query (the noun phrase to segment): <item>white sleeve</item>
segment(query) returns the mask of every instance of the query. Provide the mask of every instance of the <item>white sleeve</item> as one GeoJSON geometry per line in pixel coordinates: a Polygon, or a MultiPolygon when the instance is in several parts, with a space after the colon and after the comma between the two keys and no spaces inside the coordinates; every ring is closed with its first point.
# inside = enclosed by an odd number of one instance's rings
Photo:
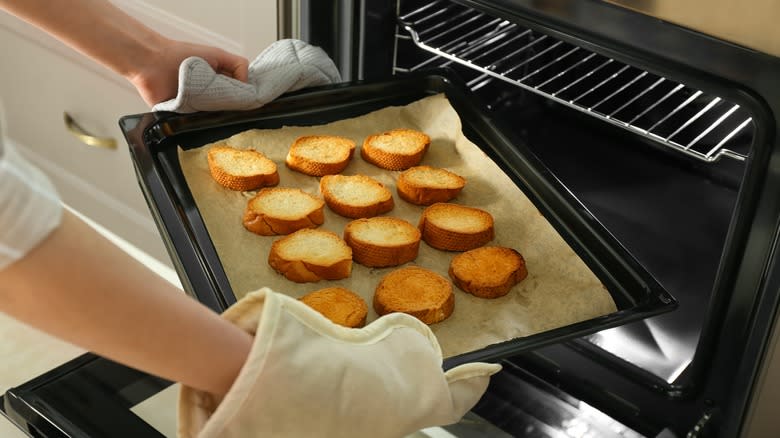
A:
{"type": "Polygon", "coordinates": [[[18,153],[11,142],[3,138],[0,131],[0,270],[23,257],[59,226],[62,216],[62,206],[57,191],[47,177],[18,153]]]}

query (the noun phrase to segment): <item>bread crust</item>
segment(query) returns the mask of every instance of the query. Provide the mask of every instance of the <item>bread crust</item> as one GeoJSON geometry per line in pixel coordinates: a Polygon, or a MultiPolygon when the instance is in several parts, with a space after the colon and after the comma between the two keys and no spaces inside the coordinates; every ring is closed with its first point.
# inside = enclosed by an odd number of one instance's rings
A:
{"type": "Polygon", "coordinates": [[[303,228],[315,228],[324,222],[324,201],[296,188],[273,188],[260,190],[255,196],[248,201],[242,221],[245,228],[254,233],[265,236],[289,234],[303,228]],[[259,204],[264,197],[271,196],[276,193],[282,193],[291,197],[296,196],[305,197],[314,203],[315,207],[302,216],[292,217],[286,215],[281,207],[264,208],[259,204]]]}
{"type": "Polygon", "coordinates": [[[481,247],[459,254],[452,259],[448,273],[454,284],[462,290],[480,298],[494,299],[505,295],[517,284],[527,277],[528,273],[525,261],[521,254],[512,248],[494,246],[490,247],[481,247]]]}
{"type": "Polygon", "coordinates": [[[262,187],[273,186],[277,185],[280,181],[278,171],[275,163],[260,152],[252,149],[239,149],[224,145],[215,145],[210,148],[207,154],[207,160],[210,173],[213,179],[219,184],[226,188],[237,191],[246,191],[255,190],[262,187]],[[232,154],[240,159],[253,160],[257,160],[265,165],[270,170],[267,172],[259,173],[251,175],[238,175],[220,165],[217,158],[217,154],[232,154]]]}
{"type": "Polygon", "coordinates": [[[359,295],[348,289],[336,286],[326,288],[311,292],[298,299],[336,324],[352,328],[356,328],[363,327],[366,322],[368,307],[366,303],[359,295]]]}
{"type": "Polygon", "coordinates": [[[446,203],[437,203],[428,207],[423,211],[418,226],[422,234],[422,240],[434,248],[449,251],[467,251],[484,245],[494,239],[494,220],[491,214],[478,208],[446,203]],[[446,223],[447,218],[469,218],[471,223],[466,227],[452,226],[446,223]]]}
{"type": "Polygon", "coordinates": [[[439,202],[446,202],[451,200],[459,194],[466,184],[466,180],[461,176],[442,168],[436,168],[428,166],[416,166],[408,169],[400,174],[397,180],[396,186],[399,197],[410,203],[417,205],[430,205],[439,202]],[[411,178],[412,175],[422,171],[436,173],[451,180],[453,183],[445,186],[438,185],[433,182],[425,184],[420,184],[411,178]]]}
{"type": "Polygon", "coordinates": [[[324,175],[320,181],[320,190],[328,207],[336,213],[342,216],[355,219],[372,217],[389,212],[394,208],[394,202],[391,191],[380,182],[370,177],[363,175],[354,175],[350,176],[338,175],[324,175]],[[373,198],[362,198],[357,203],[339,196],[335,191],[336,185],[348,182],[354,184],[361,185],[369,189],[377,190],[382,194],[373,198]]]}
{"type": "Polygon", "coordinates": [[[269,265],[289,280],[300,283],[311,282],[317,282],[323,280],[337,280],[349,277],[351,273],[352,263],[352,249],[336,234],[326,230],[304,228],[277,240],[271,246],[268,261],[269,265]],[[326,262],[315,261],[308,255],[300,257],[289,257],[285,255],[285,246],[301,239],[306,239],[313,234],[319,234],[319,237],[329,241],[329,247],[325,249],[320,248],[316,251],[330,251],[334,256],[326,262]]]}
{"type": "Polygon", "coordinates": [[[320,176],[337,174],[343,171],[349,163],[353,155],[356,146],[354,141],[345,137],[325,135],[318,135],[316,136],[303,136],[296,139],[291,146],[285,161],[286,165],[291,169],[312,176],[320,176]],[[315,142],[329,142],[329,155],[333,155],[338,158],[334,160],[324,155],[318,159],[307,157],[302,155],[299,150],[307,144],[311,144],[315,142]]]}
{"type": "Polygon", "coordinates": [[[454,310],[454,296],[451,284],[447,279],[432,271],[414,266],[395,270],[384,276],[380,281],[376,289],[373,300],[373,306],[376,312],[380,315],[396,312],[406,313],[413,316],[430,325],[444,320],[450,316],[454,310]]]}
{"type": "Polygon", "coordinates": [[[371,135],[365,138],[361,150],[361,157],[366,161],[378,167],[390,170],[404,170],[420,163],[430,144],[430,137],[423,132],[411,129],[394,129],[389,131],[377,134],[371,135]],[[407,144],[412,143],[413,147],[411,151],[392,151],[386,150],[377,146],[378,143],[387,140],[394,142],[404,142],[407,144]]]}
{"type": "Polygon", "coordinates": [[[397,266],[415,260],[418,254],[421,234],[415,226],[402,219],[390,217],[375,217],[358,219],[347,224],[344,233],[344,241],[353,249],[353,261],[369,267],[386,267],[397,266]],[[377,238],[368,237],[360,231],[367,227],[380,227],[386,234],[377,238]]]}

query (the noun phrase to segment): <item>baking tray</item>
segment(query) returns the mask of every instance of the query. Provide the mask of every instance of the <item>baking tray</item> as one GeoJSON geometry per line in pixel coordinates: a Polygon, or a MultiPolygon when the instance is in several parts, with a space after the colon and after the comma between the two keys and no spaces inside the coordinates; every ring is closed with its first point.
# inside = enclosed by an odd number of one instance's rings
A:
{"type": "Polygon", "coordinates": [[[486,153],[528,197],[561,236],[601,281],[612,297],[618,310],[610,314],[496,344],[445,359],[444,368],[472,361],[493,361],[546,345],[582,336],[672,310],[678,303],[545,167],[523,143],[508,137],[461,82],[445,70],[412,75],[381,82],[357,82],[317,88],[286,95],[257,110],[238,112],[213,112],[182,115],[171,113],[148,113],[122,117],[120,125],[129,146],[139,183],[186,292],[218,313],[237,301],[179,165],[177,147],[196,148],[249,129],[276,129],[286,125],[317,125],[362,115],[391,105],[405,105],[430,95],[444,93],[461,119],[463,133],[486,153]]]}

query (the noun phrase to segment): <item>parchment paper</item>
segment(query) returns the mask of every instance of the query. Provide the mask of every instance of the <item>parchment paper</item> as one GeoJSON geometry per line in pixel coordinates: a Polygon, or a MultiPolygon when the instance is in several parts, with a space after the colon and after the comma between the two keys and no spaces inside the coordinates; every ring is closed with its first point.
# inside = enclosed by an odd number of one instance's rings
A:
{"type": "MultiPolygon", "coordinates": [[[[507,246],[518,250],[526,260],[529,276],[504,296],[491,300],[477,298],[454,287],[456,309],[447,320],[431,326],[447,357],[479,349],[491,344],[533,334],[616,311],[612,298],[597,278],[502,170],[474,144],[463,135],[459,117],[444,95],[434,95],[401,107],[389,107],[358,117],[318,126],[304,127],[287,126],[280,129],[244,131],[223,141],[234,147],[257,149],[277,163],[280,175],[280,187],[297,187],[317,196],[319,179],[292,171],[285,166],[284,161],[289,147],[298,136],[324,134],[345,136],[354,140],[359,147],[343,175],[366,174],[382,182],[393,192],[396,207],[385,215],[403,218],[416,226],[424,207],[409,204],[396,195],[395,182],[399,173],[378,168],[362,160],[358,151],[364,138],[370,134],[403,127],[421,130],[431,137],[431,145],[421,163],[447,169],[464,177],[468,181],[460,195],[452,202],[484,209],[495,217],[496,238],[489,245],[507,246]]],[[[179,151],[182,170],[237,298],[264,286],[297,298],[317,289],[338,285],[351,289],[363,297],[369,306],[368,323],[377,317],[371,305],[375,288],[381,278],[395,268],[371,269],[353,262],[352,277],[342,280],[300,284],[289,281],[270,267],[267,262],[271,243],[280,237],[257,236],[243,228],[242,217],[246,204],[255,192],[233,192],[218,185],[209,174],[206,156],[210,144],[198,148],[179,151]]],[[[448,278],[448,266],[455,253],[437,250],[421,242],[418,259],[411,263],[434,271],[448,278]]],[[[343,236],[343,228],[350,220],[337,215],[325,207],[325,222],[321,227],[343,236]]]]}

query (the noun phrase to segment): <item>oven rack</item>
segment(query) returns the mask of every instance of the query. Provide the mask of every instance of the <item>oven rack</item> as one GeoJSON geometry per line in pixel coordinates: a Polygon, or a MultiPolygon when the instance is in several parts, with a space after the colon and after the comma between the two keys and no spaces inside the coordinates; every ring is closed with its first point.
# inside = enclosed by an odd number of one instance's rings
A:
{"type": "Polygon", "coordinates": [[[740,161],[746,160],[755,127],[749,113],[737,104],[674,81],[516,24],[446,0],[434,0],[405,13],[399,12],[399,29],[396,40],[411,40],[415,46],[433,55],[406,68],[394,66],[395,72],[408,72],[425,68],[449,66],[455,63],[468,67],[475,75],[466,82],[476,92],[496,79],[506,82],[634,133],[687,156],[706,162],[714,162],[725,156],[740,161]]]}

